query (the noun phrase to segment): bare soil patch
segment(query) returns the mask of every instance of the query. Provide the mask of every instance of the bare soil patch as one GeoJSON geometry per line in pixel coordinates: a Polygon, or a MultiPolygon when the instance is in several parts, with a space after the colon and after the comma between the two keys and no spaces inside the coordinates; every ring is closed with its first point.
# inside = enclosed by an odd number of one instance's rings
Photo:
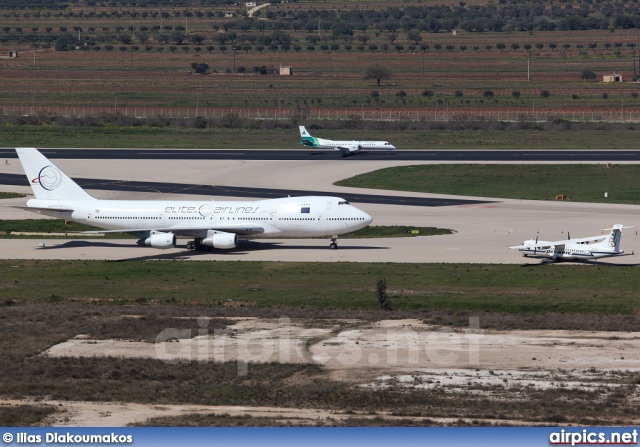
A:
{"type": "MultiPolygon", "coordinates": [[[[165,362],[237,363],[239,375],[250,377],[256,364],[270,363],[319,365],[321,370],[314,380],[324,378],[364,390],[402,393],[428,391],[458,399],[477,398],[498,404],[566,392],[588,400],[598,396],[610,403],[616,396],[628,403],[638,400],[636,388],[640,377],[640,333],[556,330],[487,330],[436,326],[414,319],[369,321],[356,319],[329,320],[241,317],[225,327],[208,331],[204,328],[192,337],[173,337],[155,342],[111,339],[100,340],[81,335],[57,344],[42,353],[46,357],[114,357],[159,359],[165,362]]],[[[59,425],[120,425],[145,423],[148,417],[166,424],[166,417],[180,417],[183,423],[213,424],[212,414],[226,418],[228,423],[253,425],[249,419],[256,418],[255,424],[298,425],[342,425],[352,423],[354,418],[368,424],[468,424],[475,423],[510,424],[560,423],[569,419],[555,410],[543,418],[544,410],[536,419],[512,410],[484,420],[480,411],[474,418],[458,418],[430,412],[376,411],[306,407],[297,408],[260,406],[208,405],[70,402],[58,400],[49,403],[63,407],[66,411],[47,421],[59,425]]],[[[305,384],[307,379],[289,377],[289,383],[305,384]]]]}

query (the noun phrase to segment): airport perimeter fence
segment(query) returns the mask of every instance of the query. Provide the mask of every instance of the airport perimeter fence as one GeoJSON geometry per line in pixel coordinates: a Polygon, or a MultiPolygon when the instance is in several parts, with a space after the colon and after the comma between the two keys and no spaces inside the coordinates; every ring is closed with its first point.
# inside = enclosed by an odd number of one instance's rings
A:
{"type": "Polygon", "coordinates": [[[172,108],[118,107],[30,106],[24,106],[0,106],[2,116],[25,117],[109,118],[122,117],[141,119],[193,119],[197,117],[208,119],[237,118],[255,120],[353,120],[394,122],[399,121],[454,122],[537,122],[541,123],[558,121],[616,123],[640,123],[640,111],[611,110],[565,111],[547,111],[543,110],[527,111],[482,110],[478,111],[418,110],[316,109],[253,109],[231,108],[172,108]]]}

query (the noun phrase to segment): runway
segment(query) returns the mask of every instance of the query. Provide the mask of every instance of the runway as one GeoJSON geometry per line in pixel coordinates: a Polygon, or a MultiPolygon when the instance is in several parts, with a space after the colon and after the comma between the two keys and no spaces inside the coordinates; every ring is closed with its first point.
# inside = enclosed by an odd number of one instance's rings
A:
{"type": "MultiPolygon", "coordinates": [[[[243,188],[261,190],[260,195],[275,189],[278,194],[296,191],[319,191],[336,196],[361,197],[361,201],[353,200],[356,205],[374,217],[374,225],[432,226],[452,229],[457,233],[447,236],[383,239],[339,239],[339,250],[328,250],[329,239],[269,240],[242,243],[236,250],[213,252],[194,252],[179,248],[163,251],[135,246],[134,239],[124,241],[100,240],[73,241],[45,239],[0,239],[0,259],[36,259],[169,260],[173,259],[212,260],[347,262],[388,262],[539,263],[507,248],[537,236],[545,240],[567,239],[569,231],[573,238],[600,234],[602,229],[617,223],[640,227],[638,207],[633,205],[575,203],[560,201],[525,201],[479,197],[463,197],[337,187],[332,184],[337,180],[382,167],[412,164],[412,162],[378,161],[355,159],[346,164],[340,159],[318,161],[184,160],[88,160],[52,158],[56,165],[72,177],[82,182],[94,183],[88,191],[99,199],[152,199],[159,198],[204,200],[202,193],[194,185],[224,184],[226,189],[214,188],[211,199],[236,198],[243,188]],[[156,184],[170,188],[164,191],[131,188],[131,181],[141,184],[156,184]],[[367,196],[385,197],[380,200],[365,200],[367,196]],[[45,250],[37,247],[42,241],[46,244],[45,250]],[[433,200],[441,205],[425,205],[433,200]],[[115,185],[122,183],[125,187],[118,189],[115,185]],[[94,182],[105,182],[102,187],[94,182]]],[[[3,191],[31,192],[20,165],[15,160],[0,166],[0,178],[23,178],[19,185],[1,187],[3,191]]],[[[41,218],[35,214],[1,205],[23,205],[26,199],[0,200],[0,219],[41,218]]],[[[640,252],[640,239],[635,228],[625,232],[620,246],[628,253],[640,252]]],[[[633,264],[638,262],[635,256],[625,256],[602,261],[613,264],[633,264]]]]}
{"type": "MultiPolygon", "coordinates": [[[[462,150],[396,150],[392,152],[380,151],[364,152],[345,157],[339,151],[327,150],[323,151],[303,149],[279,150],[251,150],[247,149],[231,150],[201,149],[106,149],[39,148],[44,155],[53,159],[79,159],[96,160],[101,159],[118,160],[260,160],[283,161],[335,160],[340,159],[346,162],[365,160],[380,161],[429,161],[452,162],[533,162],[640,162],[640,150],[462,150]]],[[[0,148],[0,158],[8,159],[17,158],[14,148],[0,148]]]]}

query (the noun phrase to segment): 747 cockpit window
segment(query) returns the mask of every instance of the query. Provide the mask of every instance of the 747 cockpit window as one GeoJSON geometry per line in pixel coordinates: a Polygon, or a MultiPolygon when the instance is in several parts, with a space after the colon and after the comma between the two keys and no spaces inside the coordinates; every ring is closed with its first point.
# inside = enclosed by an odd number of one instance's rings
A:
{"type": "Polygon", "coordinates": [[[347,201],[341,201],[337,204],[340,205],[349,205],[349,202],[347,201]]]}

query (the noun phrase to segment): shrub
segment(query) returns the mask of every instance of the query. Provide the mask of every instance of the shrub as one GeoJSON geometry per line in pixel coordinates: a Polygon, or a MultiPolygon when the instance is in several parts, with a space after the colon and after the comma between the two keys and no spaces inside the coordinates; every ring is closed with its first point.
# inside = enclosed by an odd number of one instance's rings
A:
{"type": "Polygon", "coordinates": [[[378,300],[380,309],[387,311],[392,311],[392,305],[390,300],[387,294],[387,286],[386,279],[378,279],[376,285],[376,296],[378,300]]]}

